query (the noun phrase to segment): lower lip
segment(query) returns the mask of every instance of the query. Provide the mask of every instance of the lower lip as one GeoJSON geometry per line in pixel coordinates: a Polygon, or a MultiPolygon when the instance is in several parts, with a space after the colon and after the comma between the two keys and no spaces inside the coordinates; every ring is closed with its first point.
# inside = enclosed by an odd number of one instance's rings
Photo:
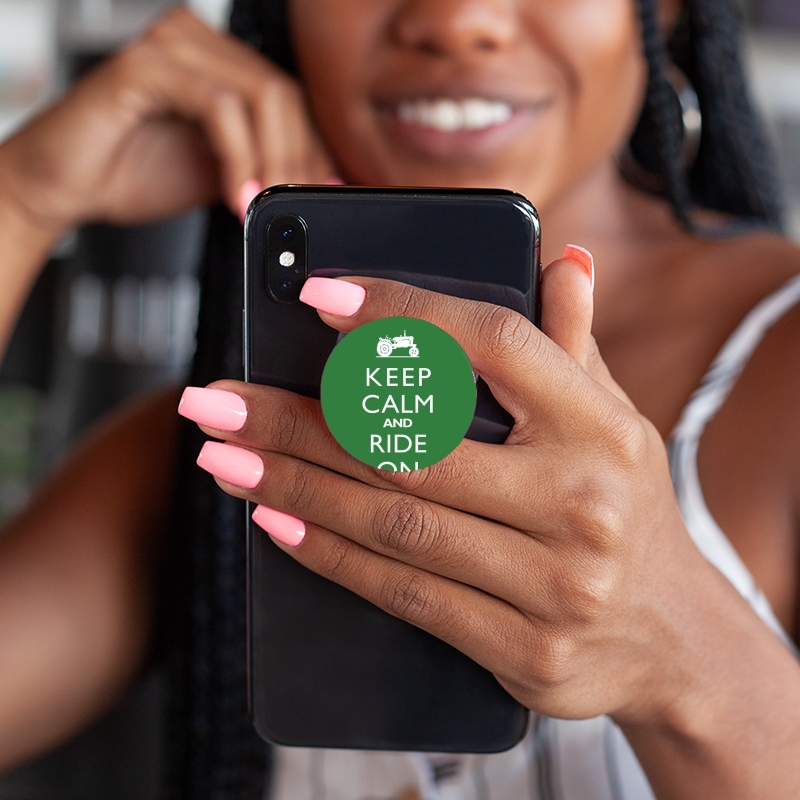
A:
{"type": "Polygon", "coordinates": [[[393,109],[385,109],[380,113],[381,120],[392,137],[411,149],[425,156],[446,161],[460,161],[487,158],[511,144],[525,133],[527,129],[544,110],[545,104],[532,108],[516,109],[506,122],[481,129],[464,129],[456,131],[445,131],[401,120],[393,109]]]}

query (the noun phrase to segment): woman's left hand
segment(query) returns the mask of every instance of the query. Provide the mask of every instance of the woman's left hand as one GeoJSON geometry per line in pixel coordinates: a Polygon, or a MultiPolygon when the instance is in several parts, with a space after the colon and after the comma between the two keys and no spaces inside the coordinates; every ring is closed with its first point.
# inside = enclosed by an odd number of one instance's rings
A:
{"type": "Polygon", "coordinates": [[[502,307],[454,298],[379,279],[321,280],[355,296],[354,308],[366,288],[363,304],[349,318],[321,312],[324,322],[344,332],[371,320],[400,315],[425,319],[448,331],[464,348],[473,366],[517,422],[502,446],[464,440],[452,454],[432,467],[408,473],[380,471],[352,459],[329,434],[318,402],[275,388],[225,381],[212,385],[243,398],[247,420],[235,434],[205,426],[207,433],[238,445],[228,452],[251,460],[249,477],[219,470],[213,457],[199,459],[227,492],[261,505],[256,520],[273,535],[297,545],[279,544],[303,565],[363,596],[381,608],[445,640],[493,672],[504,687],[527,707],[552,716],[582,718],[608,712],[631,722],[666,720],[672,703],[691,683],[687,674],[694,663],[685,640],[687,586],[706,583],[712,571],[691,544],[676,507],[663,442],[651,424],[640,416],[611,378],[591,337],[592,293],[589,276],[574,260],[559,260],[544,270],[542,332],[516,313],[502,307]]]}

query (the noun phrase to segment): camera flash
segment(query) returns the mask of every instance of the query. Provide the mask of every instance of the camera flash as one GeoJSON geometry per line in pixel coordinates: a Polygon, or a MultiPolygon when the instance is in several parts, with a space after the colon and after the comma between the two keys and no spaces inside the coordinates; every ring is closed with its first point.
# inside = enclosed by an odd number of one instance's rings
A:
{"type": "Polygon", "coordinates": [[[295,261],[295,254],[290,251],[285,251],[280,254],[279,258],[279,262],[282,266],[286,267],[290,267],[294,265],[295,261]]]}

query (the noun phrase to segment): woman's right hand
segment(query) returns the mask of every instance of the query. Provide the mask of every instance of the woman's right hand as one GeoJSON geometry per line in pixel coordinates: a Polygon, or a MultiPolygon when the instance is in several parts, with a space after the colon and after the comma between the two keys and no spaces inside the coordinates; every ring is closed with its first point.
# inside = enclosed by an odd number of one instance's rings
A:
{"type": "Polygon", "coordinates": [[[127,224],[162,218],[220,198],[238,214],[260,187],[283,182],[326,182],[336,173],[313,128],[299,83],[234,37],[215,32],[184,9],[175,9],[163,17],[140,39],[87,75],[60,101],[0,147],[0,185],[24,216],[39,226],[61,231],[90,219],[127,224]]]}

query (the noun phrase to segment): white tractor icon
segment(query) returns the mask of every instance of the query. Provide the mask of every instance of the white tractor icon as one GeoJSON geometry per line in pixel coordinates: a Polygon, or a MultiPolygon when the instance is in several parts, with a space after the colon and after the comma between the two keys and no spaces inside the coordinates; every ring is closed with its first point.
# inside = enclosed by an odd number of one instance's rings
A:
{"type": "Polygon", "coordinates": [[[381,357],[389,357],[395,349],[402,348],[409,348],[409,356],[415,358],[419,356],[419,348],[415,345],[413,336],[409,336],[404,332],[403,336],[398,336],[391,339],[387,337],[380,338],[377,345],[377,354],[381,357]]]}

